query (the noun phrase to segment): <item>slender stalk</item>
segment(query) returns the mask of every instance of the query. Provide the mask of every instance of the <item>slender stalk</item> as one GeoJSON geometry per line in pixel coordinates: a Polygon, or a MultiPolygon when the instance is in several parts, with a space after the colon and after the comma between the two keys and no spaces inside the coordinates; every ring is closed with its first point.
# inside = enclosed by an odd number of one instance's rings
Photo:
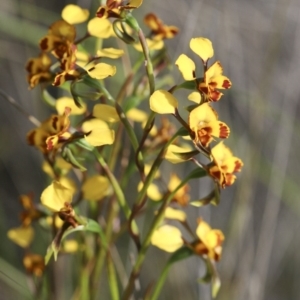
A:
{"type": "MultiPolygon", "coordinates": [[[[114,175],[108,167],[108,166],[101,154],[100,154],[96,148],[93,148],[93,153],[102,167],[112,185],[120,206],[122,208],[127,219],[129,219],[131,212],[131,211],[127,203],[123,192],[117,180],[114,175]]],[[[138,234],[138,228],[137,226],[134,222],[132,228],[135,234],[138,234]]]]}
{"type": "Polygon", "coordinates": [[[145,67],[146,67],[149,84],[150,91],[150,95],[152,95],[154,93],[155,89],[155,82],[153,68],[152,61],[151,61],[149,49],[144,35],[142,29],[139,29],[138,34],[141,46],[142,46],[143,51],[145,59],[145,67]]]}
{"type": "Polygon", "coordinates": [[[136,279],[139,275],[141,268],[146,256],[146,253],[148,249],[151,242],[151,238],[154,232],[163,219],[165,210],[168,206],[173,198],[175,194],[180,188],[186,184],[190,178],[186,177],[176,188],[174,191],[169,194],[167,194],[163,200],[163,203],[158,212],[158,213],[153,221],[144,241],[142,244],[141,249],[138,256],[135,264],[131,273],[128,284],[124,292],[122,300],[126,300],[130,299],[130,297],[133,291],[134,285],[134,283],[136,279]]]}
{"type": "Polygon", "coordinates": [[[115,267],[110,253],[108,253],[107,258],[107,262],[108,280],[110,290],[111,298],[113,300],[119,300],[120,298],[119,294],[118,285],[115,267]]]}

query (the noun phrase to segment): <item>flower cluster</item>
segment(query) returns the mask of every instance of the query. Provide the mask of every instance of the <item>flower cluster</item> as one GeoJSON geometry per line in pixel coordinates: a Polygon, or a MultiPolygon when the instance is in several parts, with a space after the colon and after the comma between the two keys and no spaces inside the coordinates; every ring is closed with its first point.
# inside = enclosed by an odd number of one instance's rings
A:
{"type": "MultiPolygon", "coordinates": [[[[175,26],[166,24],[153,13],[148,13],[143,19],[148,31],[147,36],[132,13],[142,5],[142,0],[108,0],[90,17],[90,11],[73,4],[67,5],[61,13],[61,19],[53,23],[39,43],[40,54],[36,57],[29,59],[26,65],[28,83],[30,88],[41,86],[41,96],[52,111],[48,118],[27,133],[27,144],[35,147],[43,158],[42,170],[47,176],[47,184],[40,197],[40,204],[34,203],[32,195],[22,195],[21,226],[9,230],[8,237],[26,251],[23,263],[28,273],[40,277],[53,254],[56,261],[60,252],[69,253],[82,252],[81,260],[73,260],[91,282],[92,299],[96,299],[101,272],[107,267],[111,292],[116,300],[122,297],[115,279],[116,265],[112,257],[121,238],[131,237],[137,248],[137,255],[122,298],[129,299],[134,291],[134,282],[139,275],[142,264],[151,245],[173,253],[166,266],[191,255],[201,257],[209,266],[208,271],[213,283],[216,276],[215,263],[221,259],[224,234],[200,218],[192,221],[185,211],[190,205],[198,207],[219,203],[221,189],[233,184],[243,164],[222,141],[230,135],[229,126],[221,120],[213,106],[223,95],[219,90],[231,88],[231,81],[225,76],[220,62],[208,63],[214,53],[211,41],[201,37],[190,40],[190,48],[200,59],[203,69],[203,76],[199,78],[197,63],[182,53],[175,62],[185,81],[168,89],[157,89],[157,82],[161,88],[170,85],[170,74],[166,75],[170,61],[167,50],[168,39],[175,38],[180,30],[175,26]],[[38,225],[50,232],[52,238],[44,259],[40,255],[30,251],[38,239],[33,236],[38,225]],[[211,193],[199,200],[191,200],[194,195],[189,180],[211,177],[214,186],[211,193]],[[194,103],[187,108],[188,114],[186,119],[181,116],[181,104],[174,95],[177,89],[194,90],[187,97],[194,103]],[[174,170],[168,173],[163,170],[162,164],[188,163],[197,167],[188,174],[174,170]],[[146,211],[150,221],[149,230],[145,235],[140,233],[142,226],[135,220],[146,211]],[[85,30],[84,36],[77,38],[77,25],[85,30]],[[51,95],[50,85],[57,87],[58,98],[51,95]],[[80,230],[81,236],[70,239],[69,235],[80,230]],[[150,99],[150,110],[145,110],[144,101],[150,99]],[[112,59],[117,60],[114,66],[106,62],[112,59]],[[199,160],[200,155],[209,163],[204,163],[199,160]],[[176,222],[181,224],[181,230],[175,226],[176,222]],[[165,114],[176,118],[175,122],[165,114]],[[188,236],[182,229],[187,228],[188,236]]],[[[159,292],[165,277],[160,276],[154,294],[159,292]]],[[[121,260],[116,263],[123,268],[127,262],[121,260]]],[[[79,284],[79,289],[84,289],[85,284],[79,284]]],[[[78,289],[78,295],[85,293],[78,289]]]]}

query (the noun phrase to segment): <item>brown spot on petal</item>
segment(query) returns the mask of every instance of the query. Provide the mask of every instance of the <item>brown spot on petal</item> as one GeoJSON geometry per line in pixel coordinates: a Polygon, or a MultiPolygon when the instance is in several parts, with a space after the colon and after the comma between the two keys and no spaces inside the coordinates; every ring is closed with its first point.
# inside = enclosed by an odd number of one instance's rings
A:
{"type": "Polygon", "coordinates": [[[28,133],[26,139],[27,137],[27,142],[29,145],[33,145],[35,144],[34,141],[36,132],[37,131],[33,130],[28,133]]]}
{"type": "Polygon", "coordinates": [[[229,80],[224,80],[224,81],[222,85],[223,88],[228,89],[230,88],[232,84],[231,83],[229,80]]]}
{"type": "Polygon", "coordinates": [[[212,139],[211,135],[212,129],[211,127],[202,127],[201,129],[197,131],[198,138],[201,143],[203,147],[207,147],[210,142],[212,139]]]}
{"type": "Polygon", "coordinates": [[[45,36],[40,42],[39,44],[41,49],[41,50],[46,51],[50,50],[49,49],[49,45],[47,36],[46,38],[45,36]]]}
{"type": "Polygon", "coordinates": [[[58,117],[56,116],[54,116],[52,122],[52,124],[51,124],[54,129],[57,130],[58,117]]]}
{"type": "Polygon", "coordinates": [[[209,95],[210,100],[215,102],[219,100],[220,100],[220,99],[223,94],[217,90],[215,88],[214,90],[210,90],[209,95]]]}
{"type": "Polygon", "coordinates": [[[230,131],[228,126],[223,123],[219,123],[219,134],[220,132],[219,137],[222,138],[228,138],[230,131]]]}
{"type": "Polygon", "coordinates": [[[235,161],[235,167],[233,172],[240,172],[243,165],[242,161],[238,159],[235,161]]]}
{"type": "Polygon", "coordinates": [[[105,15],[105,11],[106,11],[104,7],[102,7],[96,12],[96,16],[99,18],[101,18],[105,15]]]}

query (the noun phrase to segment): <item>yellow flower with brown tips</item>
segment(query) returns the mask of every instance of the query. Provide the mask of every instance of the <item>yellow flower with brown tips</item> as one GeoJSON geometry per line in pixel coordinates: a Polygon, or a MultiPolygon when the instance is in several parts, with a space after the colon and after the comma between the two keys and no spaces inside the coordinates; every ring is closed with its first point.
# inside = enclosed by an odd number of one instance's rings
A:
{"type": "Polygon", "coordinates": [[[199,91],[206,95],[208,101],[215,101],[213,102],[220,100],[220,99],[223,94],[217,89],[228,89],[232,86],[231,82],[228,77],[227,77],[221,74],[223,74],[223,69],[220,62],[216,61],[213,65],[209,67],[209,69],[205,72],[204,77],[204,81],[199,83],[198,88],[199,91]]]}
{"type": "Polygon", "coordinates": [[[221,257],[222,249],[222,244],[225,238],[223,233],[220,230],[211,228],[210,225],[201,219],[199,219],[198,222],[198,226],[196,230],[196,233],[199,239],[199,242],[195,243],[194,246],[194,250],[197,254],[202,255],[200,256],[205,255],[211,259],[217,261],[219,261],[221,257]]]}
{"type": "Polygon", "coordinates": [[[147,26],[151,29],[151,35],[154,40],[158,40],[167,39],[173,38],[179,31],[179,29],[175,26],[169,26],[164,24],[155,14],[151,13],[149,13],[144,17],[144,21],[147,26]]]}
{"type": "Polygon", "coordinates": [[[243,165],[243,162],[239,158],[234,156],[229,148],[225,146],[222,141],[212,148],[211,153],[213,160],[213,162],[209,165],[208,172],[223,188],[229,186],[233,184],[236,178],[235,173],[240,172],[243,165]]]}
{"type": "Polygon", "coordinates": [[[29,88],[31,89],[38,85],[40,83],[44,82],[51,81],[53,76],[50,71],[50,68],[52,63],[50,57],[45,53],[41,53],[38,57],[32,58],[30,58],[27,62],[25,67],[28,73],[27,78],[28,84],[29,82],[29,88]]]}
{"type": "Polygon", "coordinates": [[[121,16],[122,11],[127,10],[135,9],[139,7],[142,4],[143,0],[115,0],[107,0],[105,5],[100,6],[96,12],[96,16],[99,18],[120,18],[121,16]]]}
{"type": "Polygon", "coordinates": [[[204,103],[191,111],[189,117],[189,127],[195,134],[194,142],[196,145],[199,144],[204,147],[208,147],[211,142],[213,141],[213,137],[224,138],[228,138],[230,131],[229,127],[225,123],[218,120],[218,115],[214,109],[208,103],[204,103]]]}

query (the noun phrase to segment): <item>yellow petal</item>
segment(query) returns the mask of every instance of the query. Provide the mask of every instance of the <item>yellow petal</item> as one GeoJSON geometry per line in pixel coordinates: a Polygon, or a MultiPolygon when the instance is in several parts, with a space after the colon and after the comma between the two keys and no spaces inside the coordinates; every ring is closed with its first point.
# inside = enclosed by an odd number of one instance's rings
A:
{"type": "Polygon", "coordinates": [[[98,17],[91,19],[88,23],[88,30],[89,34],[95,37],[102,38],[107,38],[111,36],[112,34],[112,26],[109,20],[102,18],[96,18],[98,17]]]}
{"type": "Polygon", "coordinates": [[[63,208],[65,203],[71,203],[73,194],[73,192],[71,189],[67,188],[57,181],[53,181],[53,183],[46,188],[42,193],[41,197],[41,201],[43,205],[53,211],[59,211],[63,208]]]}
{"type": "Polygon", "coordinates": [[[194,62],[187,56],[185,54],[181,54],[178,58],[175,63],[178,67],[184,79],[188,81],[195,79],[195,71],[196,67],[194,62]]]}
{"type": "Polygon", "coordinates": [[[206,239],[206,235],[211,231],[211,228],[209,224],[204,221],[200,219],[199,222],[198,227],[197,225],[196,233],[200,240],[203,241],[206,239]]]}
{"type": "MultiPolygon", "coordinates": [[[[159,50],[163,48],[164,47],[164,43],[163,40],[155,40],[149,39],[147,38],[146,40],[149,50],[159,50]]],[[[133,44],[134,47],[137,51],[142,52],[144,52],[143,51],[142,47],[140,43],[136,43],[138,44],[133,44]]]]}
{"type": "Polygon", "coordinates": [[[167,252],[173,252],[180,248],[183,244],[183,241],[181,237],[181,233],[179,229],[173,226],[168,225],[164,225],[160,227],[153,233],[151,240],[152,245],[153,245],[167,252]]]}
{"type": "Polygon", "coordinates": [[[30,226],[26,227],[18,227],[10,229],[7,233],[8,238],[21,247],[26,248],[30,245],[33,239],[34,235],[34,229],[30,226]]]}
{"type": "Polygon", "coordinates": [[[143,2],[143,0],[131,0],[130,2],[129,0],[128,6],[131,6],[136,8],[140,6],[143,2]]]}
{"type": "Polygon", "coordinates": [[[230,88],[232,84],[228,77],[222,75],[219,75],[212,77],[209,82],[210,84],[214,86],[214,88],[223,89],[228,89],[230,88]]]}
{"type": "Polygon", "coordinates": [[[73,194],[76,193],[77,189],[75,182],[71,179],[67,177],[64,176],[59,179],[59,183],[63,185],[65,187],[71,190],[73,194]]]}
{"type": "MultiPolygon", "coordinates": [[[[147,195],[151,200],[156,201],[157,201],[161,200],[163,196],[160,192],[157,186],[158,185],[152,184],[149,185],[147,191],[147,195]]],[[[138,186],[138,191],[142,190],[143,184],[141,181],[138,186]]]]}
{"type": "Polygon", "coordinates": [[[115,135],[114,131],[110,129],[108,125],[103,121],[98,119],[91,119],[91,120],[84,122],[82,126],[82,130],[88,134],[85,135],[85,139],[93,146],[97,146],[108,145],[113,144],[115,136],[115,135]]]}
{"type": "Polygon", "coordinates": [[[187,216],[186,216],[185,212],[184,212],[180,210],[169,207],[167,207],[165,211],[165,218],[170,219],[177,220],[181,222],[183,222],[185,221],[187,216]]]}
{"type": "Polygon", "coordinates": [[[86,110],[86,104],[84,103],[80,104],[83,106],[78,108],[74,102],[73,98],[67,97],[62,97],[56,100],[56,108],[58,112],[59,115],[63,115],[65,111],[65,107],[67,107],[71,108],[71,115],[78,115],[83,114],[86,110]]]}
{"type": "Polygon", "coordinates": [[[121,49],[109,48],[105,48],[97,51],[97,56],[102,57],[107,57],[112,59],[116,59],[124,55],[124,51],[121,49]]]}
{"type": "MultiPolygon", "coordinates": [[[[74,26],[63,20],[58,20],[51,25],[48,31],[48,36],[56,37],[60,38],[60,42],[67,40],[68,41],[72,43],[74,42],[76,35],[76,30],[74,26]]],[[[41,43],[40,46],[42,46],[41,43]]],[[[43,47],[42,50],[44,50],[43,47]]]]}
{"type": "Polygon", "coordinates": [[[165,155],[165,159],[174,164],[183,162],[187,161],[174,154],[175,153],[181,153],[190,152],[191,149],[186,147],[180,147],[176,145],[171,144],[168,148],[166,153],[165,155]]]}
{"type": "Polygon", "coordinates": [[[197,37],[199,38],[192,38],[190,42],[190,47],[192,50],[194,52],[205,62],[214,55],[214,52],[213,48],[212,43],[209,39],[201,37],[197,37]]]}
{"type": "MultiPolygon", "coordinates": [[[[145,164],[145,166],[144,171],[146,176],[148,175],[152,167],[153,166],[149,164],[145,164]]],[[[155,173],[154,178],[155,179],[160,177],[160,173],[159,170],[155,173]]]]}
{"type": "Polygon", "coordinates": [[[86,69],[90,77],[97,79],[102,79],[115,75],[116,71],[116,67],[105,63],[99,63],[94,66],[90,68],[87,65],[86,69]]]}
{"type": "Polygon", "coordinates": [[[198,92],[193,92],[189,94],[188,97],[189,100],[194,102],[198,104],[200,103],[201,99],[201,94],[198,92]]]}
{"type": "Polygon", "coordinates": [[[224,122],[218,121],[214,121],[207,123],[206,127],[209,127],[210,129],[210,135],[221,138],[228,138],[230,133],[230,129],[224,122]]]}
{"type": "Polygon", "coordinates": [[[150,106],[151,110],[157,113],[162,114],[170,114],[175,113],[175,110],[178,106],[178,102],[176,98],[170,93],[168,91],[162,90],[157,90],[151,95],[150,100],[150,106]]]}
{"type": "Polygon", "coordinates": [[[112,123],[118,122],[120,119],[115,107],[109,105],[103,104],[96,104],[93,109],[93,116],[101,120],[112,123]]]}
{"type": "Polygon", "coordinates": [[[212,121],[216,121],[218,119],[218,115],[217,114],[208,103],[204,103],[191,111],[189,117],[189,125],[192,130],[196,131],[198,127],[199,126],[212,121]]]}
{"type": "Polygon", "coordinates": [[[209,83],[210,79],[214,77],[222,75],[223,72],[223,68],[220,62],[221,61],[217,61],[212,65],[211,65],[205,74],[206,82],[207,83],[209,83]]]}
{"type": "Polygon", "coordinates": [[[222,232],[222,231],[215,229],[211,230],[207,233],[207,234],[204,241],[203,242],[206,246],[209,249],[213,249],[221,245],[225,238],[223,233],[222,232]]]}
{"type": "Polygon", "coordinates": [[[78,242],[75,240],[65,240],[63,243],[63,248],[64,252],[70,253],[74,253],[74,252],[78,251],[79,247],[78,242]]]}
{"type": "Polygon", "coordinates": [[[231,151],[228,147],[224,145],[223,141],[221,141],[211,149],[212,156],[216,159],[215,160],[221,163],[233,156],[232,152],[231,151]]]}
{"type": "Polygon", "coordinates": [[[148,117],[147,113],[141,110],[136,108],[131,108],[126,114],[128,119],[129,119],[136,122],[142,122],[140,123],[147,121],[148,117]]]}
{"type": "Polygon", "coordinates": [[[82,186],[83,198],[90,201],[95,201],[103,199],[106,196],[111,194],[111,189],[109,180],[105,177],[100,175],[95,175],[90,177],[84,182],[82,186]]]}
{"type": "Polygon", "coordinates": [[[76,24],[81,23],[87,20],[89,16],[89,12],[87,9],[83,9],[80,7],[76,5],[71,4],[66,6],[65,6],[63,10],[61,15],[64,20],[70,24],[76,24]]]}

